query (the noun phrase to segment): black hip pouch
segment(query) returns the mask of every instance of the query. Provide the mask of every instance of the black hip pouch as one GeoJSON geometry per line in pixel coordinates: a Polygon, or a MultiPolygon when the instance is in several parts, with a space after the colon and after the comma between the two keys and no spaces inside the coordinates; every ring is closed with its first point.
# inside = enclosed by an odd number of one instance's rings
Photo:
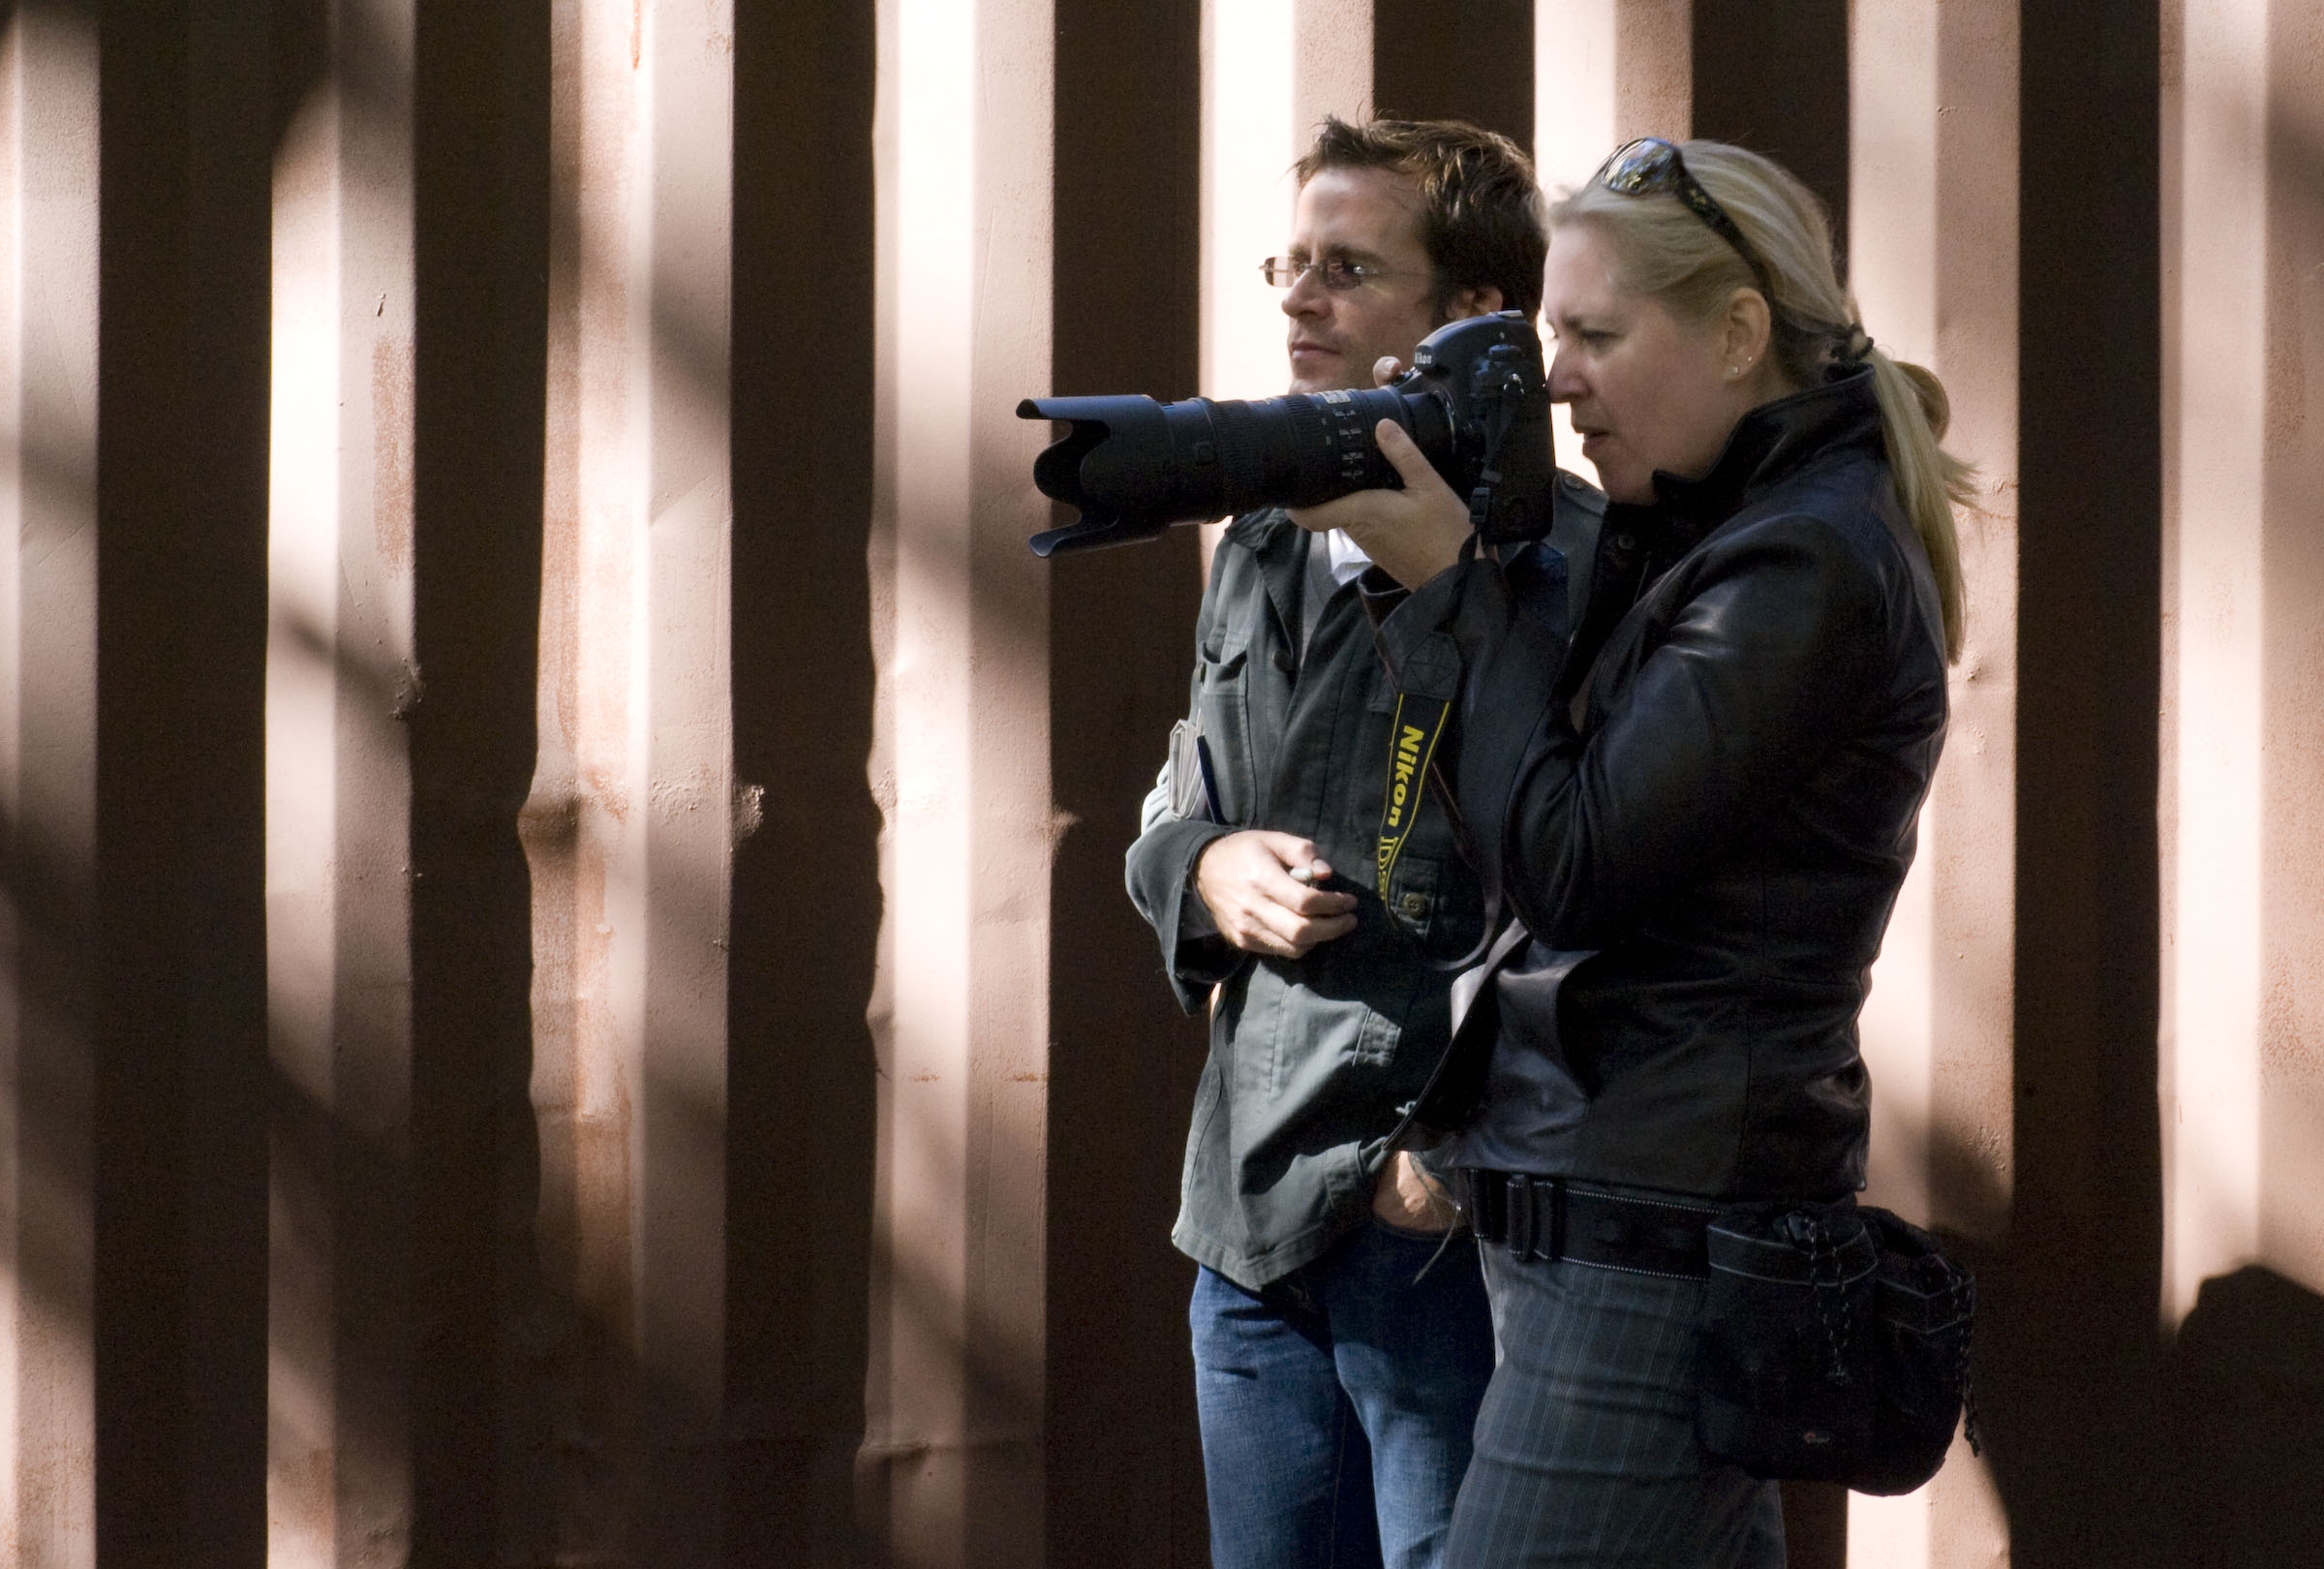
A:
{"type": "Polygon", "coordinates": [[[1972,1452],[1977,1442],[1968,1369],[1975,1287],[1970,1274],[1945,1258],[1929,1234],[1879,1208],[1778,1201],[1731,1207],[1712,1218],[1707,1231],[1708,1276],[1697,1365],[1697,1436],[1711,1455],[1763,1478],[1837,1482],[1869,1494],[1897,1494],[1920,1488],[1940,1468],[1967,1404],[1972,1452]]]}

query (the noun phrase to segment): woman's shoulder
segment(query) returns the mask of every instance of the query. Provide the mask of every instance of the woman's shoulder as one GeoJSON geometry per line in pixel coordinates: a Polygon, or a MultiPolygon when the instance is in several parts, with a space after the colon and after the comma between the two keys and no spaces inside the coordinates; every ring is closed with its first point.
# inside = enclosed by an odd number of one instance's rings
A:
{"type": "Polygon", "coordinates": [[[1784,595],[1816,602],[1793,602],[1792,613],[1837,627],[1853,626],[1851,637],[1868,638],[1898,653],[1925,644],[1940,672],[1942,664],[1942,617],[1926,551],[1902,511],[1886,463],[1880,456],[1858,453],[1815,466],[1752,502],[1702,542],[1697,582],[1755,577],[1781,579],[1784,595]]]}
{"type": "Polygon", "coordinates": [[[1850,559],[1876,572],[1926,570],[1925,557],[1899,506],[1888,465],[1879,454],[1848,448],[1807,467],[1753,500],[1704,539],[1707,549],[1748,553],[1780,542],[1850,559]]]}

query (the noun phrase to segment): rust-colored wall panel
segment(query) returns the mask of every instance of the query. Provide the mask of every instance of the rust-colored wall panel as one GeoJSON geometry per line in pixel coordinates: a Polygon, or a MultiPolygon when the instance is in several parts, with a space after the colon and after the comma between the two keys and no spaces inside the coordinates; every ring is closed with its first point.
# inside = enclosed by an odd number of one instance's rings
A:
{"type": "MultiPolygon", "coordinates": [[[[1868,1197],[1938,1231],[1962,1256],[1981,1265],[2008,1236],[2013,1134],[2010,1023],[2013,941],[2017,354],[2017,47],[2015,0],[1852,0],[1850,23],[1851,106],[1850,282],[1866,325],[1888,354],[1938,373],[1952,405],[1945,448],[1975,466],[1974,503],[1955,519],[1969,609],[1962,654],[1951,672],[1945,754],[1920,819],[1917,860],[1897,900],[1859,1026],[1874,1092],[1868,1197]]],[[[1906,1497],[1847,1499],[1847,1547],[1854,1563],[1969,1569],[2007,1551],[2007,1523],[1986,1465],[1959,1443],[1935,1483],[1906,1497]]]]}
{"type": "Polygon", "coordinates": [[[92,1362],[94,1074],[97,612],[96,441],[98,353],[100,82],[95,16],[17,10],[0,51],[0,1341],[7,1370],[0,1392],[15,1431],[0,1437],[0,1534],[27,1562],[79,1569],[95,1564],[95,1393],[92,1362]]]}
{"type": "Polygon", "coordinates": [[[2021,1566],[2156,1562],[2157,1365],[2160,1210],[2156,1076],[2158,892],[2155,843],[2160,588],[2157,9],[2150,0],[2102,8],[2037,0],[2022,10],[2020,553],[2015,1056],[2017,1178],[2009,1251],[1984,1268],[1979,1346],[1987,1434],[2021,1566]]]}
{"type": "Polygon", "coordinates": [[[2299,1480],[2324,1462],[2324,1119],[2323,900],[2324,818],[2316,762],[2324,738],[2324,554],[2316,523],[2324,499],[2324,449],[2309,389],[2324,380],[2324,288],[2313,262],[2324,236],[2324,61],[2313,9],[2246,0],[2187,0],[2164,9],[2164,689],[2162,724],[2164,1320],[2176,1329],[2170,1347],[2176,1470],[2163,1505],[2177,1561],[2227,1565],[2312,1562],[2324,1555],[2324,1505],[2299,1480]]]}
{"type": "Polygon", "coordinates": [[[1500,133],[1530,150],[1534,139],[1534,0],[1373,0],[1373,101],[1375,113],[1401,118],[1458,118],[1500,133]]]}
{"type": "Polygon", "coordinates": [[[1829,208],[1836,237],[1848,233],[1849,132],[1848,0],[1695,0],[1693,11],[1693,137],[1735,142],[1777,159],[1814,190],[1829,208]]]}
{"type": "MultiPolygon", "coordinates": [[[[1204,1562],[1208,1538],[1184,1317],[1194,1267],[1171,1246],[1184,1132],[1207,1038],[1203,1024],[1181,1016],[1160,976],[1153,938],[1124,894],[1121,863],[1175,720],[1182,714],[1201,581],[1196,530],[1180,527],[1153,542],[1050,561],[1050,712],[1054,803],[1063,824],[1051,881],[1048,1270],[1048,1562],[1166,1566],[1204,1562]]],[[[1138,390],[1168,400],[1192,394],[1198,375],[1200,0],[1068,0],[1060,5],[1056,80],[1053,369],[1049,389],[1064,395],[1138,390]]]]}
{"type": "Polygon", "coordinates": [[[865,1509],[894,1558],[918,1566],[1013,1565],[1044,1530],[1045,1220],[1051,861],[1056,827],[1050,800],[1048,572],[1024,542],[1046,512],[1027,477],[1043,433],[1013,416],[1016,402],[1046,376],[1050,359],[1054,13],[1047,0],[995,0],[970,10],[936,0],[892,0],[880,8],[882,74],[874,135],[878,208],[872,630],[879,673],[872,770],[885,825],[880,848],[885,906],[871,1019],[880,1067],[866,1440],[858,1465],[865,1509]]]}
{"type": "Polygon", "coordinates": [[[729,989],[728,1563],[827,1569],[864,1561],[854,1512],[854,1451],[862,1439],[875,1112],[869,1001],[881,905],[877,875],[878,815],[867,779],[873,690],[868,542],[872,507],[873,9],[853,0],[737,0],[732,666],[735,775],[741,788],[759,787],[761,820],[734,853],[729,989]]]}
{"type": "Polygon", "coordinates": [[[531,1061],[529,879],[517,826],[535,765],[535,648],[540,586],[548,201],[549,13],[515,1],[426,0],[417,10],[414,76],[415,529],[414,641],[421,686],[412,709],[412,924],[416,1366],[413,1400],[414,1562],[483,1564],[543,1551],[552,1512],[536,1329],[556,1325],[538,1307],[534,1233],[538,1143],[528,1089],[531,1061]]]}
{"type": "Polygon", "coordinates": [[[264,1545],[266,1062],[262,829],[270,118],[266,15],[250,8],[193,3],[107,9],[101,19],[102,147],[98,473],[96,1357],[99,1559],[223,1567],[256,1561],[264,1545]]]}
{"type": "Polygon", "coordinates": [[[411,18],[410,0],[318,0],[275,9],[278,111],[274,153],[266,781],[269,1152],[267,1552],[270,1563],[365,1568],[406,1560],[410,1529],[411,1227],[408,731],[399,715],[414,687],[410,644],[412,566],[411,18]]]}

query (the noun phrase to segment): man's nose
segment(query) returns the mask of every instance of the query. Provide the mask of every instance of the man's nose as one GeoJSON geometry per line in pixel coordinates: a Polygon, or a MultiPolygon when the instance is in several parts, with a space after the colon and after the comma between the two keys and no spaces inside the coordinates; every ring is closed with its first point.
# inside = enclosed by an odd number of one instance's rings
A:
{"type": "Polygon", "coordinates": [[[1286,315],[1295,318],[1322,315],[1328,308],[1329,294],[1320,280],[1320,269],[1311,269],[1299,275],[1283,292],[1280,307],[1286,315]]]}

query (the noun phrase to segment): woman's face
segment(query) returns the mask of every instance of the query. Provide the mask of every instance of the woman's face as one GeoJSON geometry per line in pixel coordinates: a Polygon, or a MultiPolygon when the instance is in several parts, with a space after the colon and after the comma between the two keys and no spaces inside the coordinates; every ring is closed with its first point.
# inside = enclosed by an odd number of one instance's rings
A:
{"type": "Polygon", "coordinates": [[[1570,403],[1572,422],[1608,495],[1617,502],[1651,502],[1653,473],[1659,469],[1695,478],[1708,473],[1741,415],[1765,397],[1764,328],[1753,345],[1747,322],[1740,340],[1729,320],[1701,324],[1683,322],[1653,298],[1630,292],[1617,283],[1610,250],[1592,224],[1569,224],[1553,231],[1546,263],[1544,320],[1556,338],[1548,386],[1553,400],[1570,403]]]}

